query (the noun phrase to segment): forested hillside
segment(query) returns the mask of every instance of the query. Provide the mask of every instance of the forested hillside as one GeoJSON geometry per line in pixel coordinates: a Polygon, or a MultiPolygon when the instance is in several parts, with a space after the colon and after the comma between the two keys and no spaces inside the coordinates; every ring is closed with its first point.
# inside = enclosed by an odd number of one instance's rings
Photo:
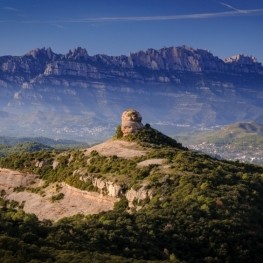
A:
{"type": "Polygon", "coordinates": [[[33,215],[27,215],[23,213],[21,204],[6,200],[4,190],[1,198],[0,257],[6,262],[223,262],[262,262],[263,252],[263,168],[258,166],[214,159],[206,155],[195,153],[183,147],[179,143],[147,126],[136,135],[114,140],[126,140],[135,142],[146,151],[141,157],[123,158],[116,156],[106,156],[94,151],[88,154],[81,150],[70,151],[59,153],[44,151],[33,153],[20,153],[0,159],[0,166],[37,174],[48,183],[55,182],[66,182],[82,189],[98,191],[89,179],[90,174],[106,180],[112,180],[122,186],[122,192],[113,210],[93,215],[80,214],[54,222],[47,220],[40,221],[33,215]],[[138,189],[143,185],[153,194],[144,200],[134,200],[132,206],[125,197],[125,191],[131,188],[138,189]],[[161,159],[164,163],[139,166],[143,161],[161,159]],[[75,171],[81,168],[88,180],[82,181],[75,171]],[[39,167],[34,164],[43,160],[43,165],[39,167]],[[57,164],[55,169],[53,165],[55,160],[57,164]]]}

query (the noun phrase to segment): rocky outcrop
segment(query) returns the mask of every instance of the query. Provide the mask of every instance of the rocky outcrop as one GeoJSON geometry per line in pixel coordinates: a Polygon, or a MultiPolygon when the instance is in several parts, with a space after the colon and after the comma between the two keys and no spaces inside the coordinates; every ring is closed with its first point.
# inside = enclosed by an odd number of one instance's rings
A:
{"type": "Polygon", "coordinates": [[[152,197],[152,191],[151,189],[147,189],[145,188],[147,187],[143,186],[136,190],[132,188],[126,192],[125,197],[127,198],[130,207],[134,206],[134,201],[135,201],[139,202],[148,198],[151,199],[152,197]]]}
{"type": "Polygon", "coordinates": [[[247,56],[242,54],[238,54],[225,59],[225,63],[229,64],[231,69],[237,71],[235,72],[254,73],[258,73],[262,74],[263,72],[261,63],[258,63],[256,58],[252,56],[247,56]]]}
{"type": "Polygon", "coordinates": [[[99,193],[105,195],[113,197],[119,197],[123,195],[123,187],[111,181],[107,180],[103,178],[100,178],[97,174],[93,174],[91,173],[87,175],[85,172],[80,169],[73,172],[75,173],[72,174],[76,175],[76,174],[80,175],[79,179],[84,182],[91,182],[94,187],[96,188],[99,193]]]}
{"type": "Polygon", "coordinates": [[[134,109],[127,109],[127,110],[123,112],[122,117],[121,130],[123,134],[123,136],[127,136],[127,135],[136,133],[141,129],[143,128],[143,124],[141,123],[142,119],[142,118],[139,112],[134,109]]]}
{"type": "Polygon", "coordinates": [[[152,191],[151,189],[147,189],[147,186],[142,186],[138,189],[136,189],[132,188],[127,190],[126,187],[120,185],[111,181],[98,177],[98,175],[94,174],[90,174],[86,175],[84,171],[79,170],[75,170],[74,174],[78,174],[80,175],[79,179],[85,182],[90,181],[95,188],[97,189],[100,194],[105,195],[112,197],[118,198],[121,197],[126,197],[129,203],[129,206],[132,207],[134,206],[134,201],[140,202],[141,201],[147,198],[152,198],[152,191]]]}
{"type": "Polygon", "coordinates": [[[120,197],[122,193],[122,188],[121,186],[110,181],[109,181],[99,178],[94,177],[91,179],[92,181],[93,186],[97,188],[101,194],[102,193],[103,193],[109,196],[114,197],[120,197]]]}
{"type": "Polygon", "coordinates": [[[54,160],[52,164],[52,168],[55,170],[58,166],[59,165],[59,161],[58,160],[54,160]]]}
{"type": "Polygon", "coordinates": [[[234,63],[242,65],[251,65],[253,64],[260,65],[260,63],[258,63],[256,58],[252,56],[247,56],[242,54],[239,54],[235,55],[225,59],[224,61],[227,63],[234,63]]]}

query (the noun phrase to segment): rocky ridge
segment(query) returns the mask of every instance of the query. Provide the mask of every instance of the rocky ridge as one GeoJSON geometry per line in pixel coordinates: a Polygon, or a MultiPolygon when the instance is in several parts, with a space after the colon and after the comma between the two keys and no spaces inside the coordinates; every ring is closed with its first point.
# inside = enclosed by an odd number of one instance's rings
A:
{"type": "Polygon", "coordinates": [[[23,86],[43,82],[46,78],[71,77],[89,79],[107,79],[113,81],[115,76],[122,80],[129,79],[154,81],[167,82],[178,82],[178,79],[174,73],[179,72],[206,73],[214,72],[223,74],[246,73],[250,73],[263,74],[263,68],[261,64],[256,61],[255,57],[251,57],[243,55],[238,55],[222,60],[215,56],[207,50],[199,49],[195,49],[186,46],[176,47],[163,48],[159,50],[151,49],[144,51],[140,51],[136,53],[132,53],[128,56],[117,56],[97,55],[89,56],[87,50],[80,47],[64,55],[60,54],[56,54],[49,48],[36,49],[29,52],[23,56],[4,56],[0,57],[0,75],[2,80],[23,86]],[[156,78],[154,76],[158,70],[160,71],[156,78]]]}
{"type": "Polygon", "coordinates": [[[0,121],[6,124],[0,127],[0,134],[14,136],[41,136],[55,138],[64,138],[82,141],[97,142],[109,138],[118,122],[118,114],[131,105],[137,108],[147,116],[148,122],[167,134],[173,135],[179,131],[189,129],[206,129],[212,126],[226,124],[237,121],[250,120],[260,121],[263,117],[262,99],[263,67],[254,57],[239,55],[223,60],[206,50],[183,46],[163,48],[159,50],[151,49],[130,54],[126,56],[89,55],[86,49],[80,48],[70,51],[66,54],[55,54],[50,48],[35,49],[22,56],[0,56],[0,121]]]}

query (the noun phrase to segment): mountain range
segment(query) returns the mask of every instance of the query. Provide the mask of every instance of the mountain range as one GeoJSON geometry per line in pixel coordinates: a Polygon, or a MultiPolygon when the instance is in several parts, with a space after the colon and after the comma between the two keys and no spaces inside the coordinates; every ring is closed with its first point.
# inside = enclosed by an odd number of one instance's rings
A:
{"type": "Polygon", "coordinates": [[[110,136],[118,123],[120,114],[125,109],[131,107],[138,109],[153,126],[170,135],[176,134],[180,131],[205,129],[217,125],[222,125],[239,121],[253,120],[263,122],[263,89],[263,66],[253,57],[239,54],[223,60],[215,56],[210,51],[184,46],[179,47],[166,47],[159,50],[151,49],[130,54],[126,56],[89,55],[86,49],[78,48],[65,54],[56,54],[49,48],[35,49],[22,56],[0,56],[0,119],[3,124],[0,128],[0,135],[19,136],[44,136],[56,139],[62,138],[93,142],[102,140],[110,136]]]}

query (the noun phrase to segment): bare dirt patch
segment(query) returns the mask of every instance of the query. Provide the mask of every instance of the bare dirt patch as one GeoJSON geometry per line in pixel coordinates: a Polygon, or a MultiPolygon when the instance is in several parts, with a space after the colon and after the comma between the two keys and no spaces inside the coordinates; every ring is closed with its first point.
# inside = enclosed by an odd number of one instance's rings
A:
{"type": "Polygon", "coordinates": [[[40,219],[46,219],[57,220],[61,218],[74,215],[79,213],[86,214],[93,214],[114,209],[113,208],[114,204],[118,199],[113,197],[103,196],[96,192],[92,192],[82,191],[76,188],[70,186],[64,183],[62,184],[52,184],[45,188],[41,188],[41,193],[34,193],[29,190],[42,184],[41,181],[36,175],[19,173],[15,171],[0,168],[0,190],[4,189],[6,192],[5,198],[8,200],[14,200],[21,204],[24,203],[24,211],[28,213],[33,213],[40,219]],[[62,198],[58,200],[52,201],[52,196],[55,196],[59,194],[63,194],[62,198]],[[21,192],[17,192],[13,189],[20,186],[26,187],[21,192]]]}
{"type": "Polygon", "coordinates": [[[111,156],[116,155],[116,156],[129,159],[129,158],[142,156],[146,154],[147,152],[148,151],[142,149],[136,142],[131,142],[119,140],[109,140],[105,142],[94,146],[85,150],[86,155],[90,154],[94,149],[96,151],[100,154],[106,156],[111,156]]]}
{"type": "Polygon", "coordinates": [[[7,169],[1,168],[0,169],[0,186],[2,189],[9,188],[13,188],[23,186],[27,186],[36,182],[37,178],[37,176],[33,174],[23,174],[19,172],[7,169]]]}

